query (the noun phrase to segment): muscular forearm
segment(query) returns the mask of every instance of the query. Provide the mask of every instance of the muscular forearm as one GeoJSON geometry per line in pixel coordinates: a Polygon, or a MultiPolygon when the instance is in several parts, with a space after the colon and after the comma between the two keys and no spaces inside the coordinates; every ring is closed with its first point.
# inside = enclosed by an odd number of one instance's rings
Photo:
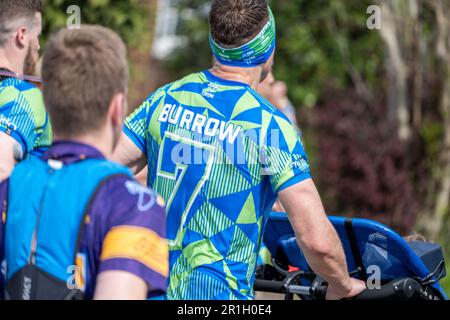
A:
{"type": "MultiPolygon", "coordinates": [[[[321,230],[320,235],[316,236],[312,235],[306,237],[297,236],[298,242],[310,266],[316,274],[323,278],[331,285],[337,289],[342,295],[346,295],[351,289],[351,285],[347,270],[347,266],[344,252],[340,240],[331,224],[323,227],[327,230],[321,230]],[[322,239],[317,239],[318,236],[322,239]]],[[[302,230],[297,230],[297,234],[304,231],[302,230]]]]}
{"type": "Polygon", "coordinates": [[[351,289],[351,282],[348,273],[344,252],[339,238],[334,228],[325,214],[321,200],[312,180],[309,180],[283,191],[279,194],[281,202],[288,212],[289,218],[296,235],[298,243],[305,255],[311,268],[331,285],[344,295],[351,289]]]}

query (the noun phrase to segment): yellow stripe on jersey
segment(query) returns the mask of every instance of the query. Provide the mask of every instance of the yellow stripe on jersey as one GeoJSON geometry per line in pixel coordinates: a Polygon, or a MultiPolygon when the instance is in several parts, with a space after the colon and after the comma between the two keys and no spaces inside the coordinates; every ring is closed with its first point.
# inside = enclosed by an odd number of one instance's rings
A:
{"type": "Polygon", "coordinates": [[[3,204],[2,217],[2,221],[4,225],[6,222],[7,212],[6,214],[7,208],[7,204],[6,199],[3,204]]]}
{"type": "Polygon", "coordinates": [[[111,229],[106,236],[103,244],[102,253],[100,258],[102,261],[112,259],[118,258],[135,260],[145,265],[151,269],[166,277],[169,275],[168,250],[168,245],[167,240],[160,237],[155,232],[145,228],[129,226],[122,226],[111,229]]]}
{"type": "Polygon", "coordinates": [[[78,253],[76,259],[76,267],[77,267],[75,275],[75,279],[77,286],[78,289],[84,292],[86,283],[85,279],[86,275],[86,256],[83,254],[78,253]]]}

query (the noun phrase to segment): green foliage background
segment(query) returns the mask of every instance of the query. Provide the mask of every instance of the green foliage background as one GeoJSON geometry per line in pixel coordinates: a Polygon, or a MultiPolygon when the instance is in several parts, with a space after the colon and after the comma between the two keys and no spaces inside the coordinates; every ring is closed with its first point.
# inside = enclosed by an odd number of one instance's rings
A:
{"type": "Polygon", "coordinates": [[[44,44],[50,34],[56,30],[66,26],[66,22],[69,16],[66,9],[73,5],[78,5],[81,10],[81,24],[100,24],[108,27],[118,32],[129,45],[135,47],[139,47],[149,35],[145,32],[148,28],[146,25],[149,14],[148,10],[145,10],[141,1],[137,0],[118,1],[108,0],[44,0],[45,13],[43,19],[43,36],[44,44]]]}
{"type": "Polygon", "coordinates": [[[67,21],[70,15],[66,12],[70,6],[75,5],[79,6],[81,11],[81,24],[99,24],[108,27],[117,32],[122,38],[128,47],[128,52],[130,63],[130,86],[129,99],[132,106],[134,107],[140,103],[149,93],[151,89],[149,85],[150,66],[149,55],[151,47],[152,34],[154,26],[155,6],[155,1],[151,0],[75,0],[43,0],[44,6],[42,43],[42,48],[45,48],[45,44],[52,33],[62,28],[66,27],[67,21]]]}
{"type": "MultiPolygon", "coordinates": [[[[351,61],[370,85],[376,85],[377,76],[382,66],[382,49],[381,41],[377,32],[367,32],[366,25],[366,10],[371,1],[359,1],[323,0],[312,1],[302,0],[295,1],[287,0],[276,0],[271,4],[277,20],[277,29],[278,37],[275,67],[275,76],[289,84],[290,96],[295,105],[313,107],[319,99],[325,84],[331,82],[342,87],[349,86],[349,80],[346,60],[351,61]]],[[[198,15],[196,19],[190,19],[182,22],[180,29],[182,34],[188,36],[188,45],[181,50],[176,51],[170,58],[168,66],[177,74],[185,74],[209,67],[211,59],[208,42],[208,24],[206,15],[198,15]]],[[[187,8],[196,9],[209,2],[208,0],[180,0],[178,7],[181,13],[187,8]]]]}

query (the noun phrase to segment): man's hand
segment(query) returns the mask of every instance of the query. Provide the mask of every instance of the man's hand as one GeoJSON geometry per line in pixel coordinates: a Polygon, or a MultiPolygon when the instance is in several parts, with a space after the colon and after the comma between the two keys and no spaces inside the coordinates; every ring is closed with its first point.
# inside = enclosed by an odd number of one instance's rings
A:
{"type": "Polygon", "coordinates": [[[336,288],[332,286],[329,286],[327,292],[326,296],[326,300],[339,300],[352,298],[357,296],[365,290],[367,289],[365,282],[355,279],[352,278],[350,281],[349,291],[346,292],[340,291],[336,288]]]}

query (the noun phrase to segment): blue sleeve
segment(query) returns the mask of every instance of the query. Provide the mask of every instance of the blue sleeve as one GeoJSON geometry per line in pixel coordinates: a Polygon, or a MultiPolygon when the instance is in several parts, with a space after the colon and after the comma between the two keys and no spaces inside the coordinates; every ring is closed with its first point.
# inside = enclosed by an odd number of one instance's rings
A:
{"type": "Polygon", "coordinates": [[[3,87],[1,94],[0,115],[0,131],[10,136],[20,144],[25,155],[32,151],[39,137],[37,128],[45,121],[46,114],[42,94],[39,89],[24,81],[10,80],[15,82],[3,87]]]}
{"type": "Polygon", "coordinates": [[[0,300],[3,300],[3,295],[5,287],[4,284],[5,279],[6,267],[4,260],[4,256],[5,240],[4,242],[5,232],[6,214],[8,194],[8,179],[0,184],[0,211],[1,215],[0,228],[0,271],[1,269],[0,276],[0,300]]]}
{"type": "Polygon", "coordinates": [[[147,143],[151,130],[158,130],[158,124],[152,121],[158,121],[154,116],[160,108],[159,108],[164,102],[167,88],[171,85],[170,84],[160,88],[150,95],[145,102],[130,115],[126,119],[124,124],[123,131],[130,139],[142,152],[148,159],[147,148],[147,143]]]}
{"type": "Polygon", "coordinates": [[[0,132],[1,132],[13,138],[21,147],[24,154],[31,150],[34,145],[37,138],[34,128],[30,123],[32,123],[32,119],[28,113],[24,111],[16,112],[13,113],[8,109],[13,108],[14,104],[13,104],[0,107],[0,132]],[[20,126],[23,122],[26,125],[20,126]]]}
{"type": "Polygon", "coordinates": [[[296,129],[286,117],[279,112],[273,114],[273,118],[268,127],[267,140],[263,150],[263,157],[264,161],[263,165],[264,171],[269,177],[274,192],[279,192],[287,188],[303,181],[311,178],[309,162],[300,137],[296,129]]]}
{"type": "Polygon", "coordinates": [[[148,131],[148,122],[150,105],[150,101],[147,100],[137,109],[129,116],[126,118],[124,126],[123,131],[138,148],[147,156],[147,152],[146,143],[148,131]]]}

